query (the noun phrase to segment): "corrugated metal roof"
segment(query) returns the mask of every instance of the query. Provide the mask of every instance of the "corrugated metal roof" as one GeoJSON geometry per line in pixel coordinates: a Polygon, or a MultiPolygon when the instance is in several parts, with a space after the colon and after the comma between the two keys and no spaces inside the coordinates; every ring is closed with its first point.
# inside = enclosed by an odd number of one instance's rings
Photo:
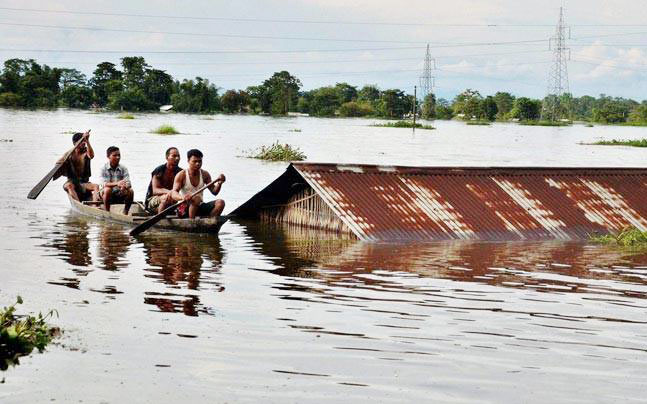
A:
{"type": "Polygon", "coordinates": [[[270,194],[279,199],[299,182],[299,176],[312,187],[359,239],[371,241],[476,239],[487,240],[570,240],[587,239],[591,233],[606,233],[632,226],[647,232],[647,169],[635,168],[532,168],[410,167],[293,163],[281,177],[234,212],[261,206],[270,194]]]}

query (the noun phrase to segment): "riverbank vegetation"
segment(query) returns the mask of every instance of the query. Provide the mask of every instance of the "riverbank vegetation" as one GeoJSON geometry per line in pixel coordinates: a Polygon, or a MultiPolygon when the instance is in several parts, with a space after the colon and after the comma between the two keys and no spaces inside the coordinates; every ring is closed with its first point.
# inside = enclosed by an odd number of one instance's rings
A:
{"type": "Polygon", "coordinates": [[[646,147],[647,147],[647,139],[627,140],[622,140],[615,139],[611,140],[603,140],[592,143],[594,145],[599,145],[620,146],[646,147]]]}
{"type": "Polygon", "coordinates": [[[28,355],[35,349],[42,352],[52,339],[61,332],[58,328],[50,326],[47,321],[57,313],[55,311],[51,311],[44,315],[40,313],[36,316],[19,316],[15,314],[16,306],[23,303],[23,299],[19,296],[14,304],[8,307],[4,307],[0,312],[0,370],[6,370],[9,366],[18,364],[19,357],[28,355]]]}
{"type": "Polygon", "coordinates": [[[621,247],[625,247],[638,248],[642,249],[647,248],[647,232],[644,232],[634,227],[627,227],[616,234],[598,235],[590,235],[590,241],[601,244],[613,245],[621,247]]]}
{"type": "MultiPolygon", "coordinates": [[[[413,122],[411,121],[400,120],[395,122],[389,122],[381,124],[377,123],[370,126],[376,127],[380,127],[401,128],[413,128],[414,126],[413,122]]],[[[417,123],[415,125],[415,129],[419,129],[432,130],[436,128],[432,127],[434,126],[417,123]]]]}
{"type": "Polygon", "coordinates": [[[249,151],[247,153],[247,157],[270,161],[301,161],[307,158],[305,154],[297,147],[292,146],[288,144],[280,144],[278,141],[269,146],[262,146],[258,149],[249,151]]]}
{"type": "Polygon", "coordinates": [[[123,113],[117,116],[118,119],[123,119],[130,120],[135,119],[135,116],[131,114],[127,113],[123,113]]]}
{"type": "MultiPolygon", "coordinates": [[[[216,85],[199,76],[192,79],[177,80],[164,71],[152,67],[140,56],[122,57],[119,66],[110,62],[98,63],[90,78],[75,68],[51,68],[34,60],[12,59],[6,60],[0,72],[0,107],[31,108],[90,108],[123,111],[157,111],[161,105],[173,105],[174,111],[190,113],[243,113],[273,115],[284,115],[294,112],[324,117],[373,117],[400,119],[413,113],[414,97],[397,88],[381,89],[371,84],[356,86],[343,82],[305,91],[299,78],[286,71],[277,72],[259,84],[240,89],[230,89],[221,94],[216,85]]],[[[548,96],[543,99],[520,97],[502,91],[484,96],[474,89],[467,89],[450,100],[436,97],[433,93],[426,96],[417,109],[424,119],[455,119],[490,122],[494,121],[549,122],[551,126],[566,121],[581,121],[605,124],[647,126],[647,100],[640,102],[629,99],[604,95],[575,97],[568,93],[561,96],[548,96]]]]}

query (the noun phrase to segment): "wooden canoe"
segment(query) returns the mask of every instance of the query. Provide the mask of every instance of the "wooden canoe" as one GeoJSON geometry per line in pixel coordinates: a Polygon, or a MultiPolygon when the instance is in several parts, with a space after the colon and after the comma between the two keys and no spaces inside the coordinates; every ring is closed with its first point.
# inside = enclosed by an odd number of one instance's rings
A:
{"type": "MultiPolygon", "coordinates": [[[[110,212],[98,208],[96,204],[81,203],[69,197],[71,206],[74,211],[83,215],[99,219],[135,226],[153,216],[143,208],[142,203],[134,202],[128,215],[123,214],[123,204],[115,204],[111,205],[110,212]]],[[[191,219],[174,216],[167,216],[159,222],[154,225],[153,228],[174,230],[184,232],[217,234],[222,226],[229,218],[228,216],[220,216],[216,218],[199,218],[191,219]]]]}

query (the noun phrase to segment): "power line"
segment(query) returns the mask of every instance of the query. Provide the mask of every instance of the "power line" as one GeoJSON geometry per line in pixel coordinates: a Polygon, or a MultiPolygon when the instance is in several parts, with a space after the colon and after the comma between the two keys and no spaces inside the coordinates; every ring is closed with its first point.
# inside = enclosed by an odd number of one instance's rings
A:
{"type": "MultiPolygon", "coordinates": [[[[161,34],[191,36],[210,37],[244,38],[247,39],[268,39],[291,40],[325,41],[344,42],[373,42],[396,43],[424,43],[426,42],[404,41],[369,40],[355,39],[308,38],[302,37],[286,37],[251,35],[219,34],[215,34],[188,32],[176,32],[126,29],[117,29],[101,27],[79,26],[67,26],[36,24],[28,24],[0,22],[0,25],[29,27],[53,29],[85,30],[94,31],[120,32],[131,33],[161,34]]],[[[533,39],[529,40],[506,41],[494,42],[475,42],[453,43],[435,43],[432,48],[454,47],[475,46],[490,46],[509,45],[539,43],[545,43],[547,39],[533,39]]]]}
{"type": "MultiPolygon", "coordinates": [[[[356,21],[348,20],[318,20],[296,19],[274,19],[252,18],[220,17],[193,16],[163,15],[135,13],[122,13],[87,11],[78,11],[5,7],[0,7],[0,10],[60,14],[85,15],[122,17],[150,18],[173,19],[177,20],[216,21],[247,22],[254,23],[262,22],[275,23],[313,24],[330,25],[366,25],[389,26],[425,26],[448,27],[477,27],[486,28],[509,27],[551,27],[555,25],[550,23],[540,24],[512,24],[490,23],[473,24],[457,23],[423,23],[401,22],[356,21]]],[[[640,24],[574,24],[571,26],[584,27],[647,27],[647,24],[642,23],[640,24]]]]}
{"type": "Polygon", "coordinates": [[[384,47],[382,48],[358,48],[336,49],[309,49],[287,50],[268,50],[264,49],[260,50],[206,50],[202,51],[190,50],[168,50],[162,51],[140,50],[81,50],[59,49],[22,49],[0,48],[0,51],[13,52],[33,52],[56,53],[96,53],[123,54],[237,54],[256,53],[260,54],[273,53],[299,53],[328,52],[332,53],[341,52],[381,51],[423,49],[420,47],[384,47]]]}

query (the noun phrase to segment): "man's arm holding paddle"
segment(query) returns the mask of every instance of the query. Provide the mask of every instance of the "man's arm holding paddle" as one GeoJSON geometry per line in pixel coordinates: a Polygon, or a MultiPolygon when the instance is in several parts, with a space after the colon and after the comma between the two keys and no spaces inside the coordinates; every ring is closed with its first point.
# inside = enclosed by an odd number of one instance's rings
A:
{"type": "Polygon", "coordinates": [[[62,176],[61,169],[64,165],[69,159],[72,154],[83,144],[89,135],[90,130],[88,130],[81,139],[78,140],[71,149],[66,152],[60,159],[58,159],[53,169],[43,177],[39,183],[29,192],[28,197],[30,199],[36,199],[49,182],[55,177],[57,178],[62,176]]]}

